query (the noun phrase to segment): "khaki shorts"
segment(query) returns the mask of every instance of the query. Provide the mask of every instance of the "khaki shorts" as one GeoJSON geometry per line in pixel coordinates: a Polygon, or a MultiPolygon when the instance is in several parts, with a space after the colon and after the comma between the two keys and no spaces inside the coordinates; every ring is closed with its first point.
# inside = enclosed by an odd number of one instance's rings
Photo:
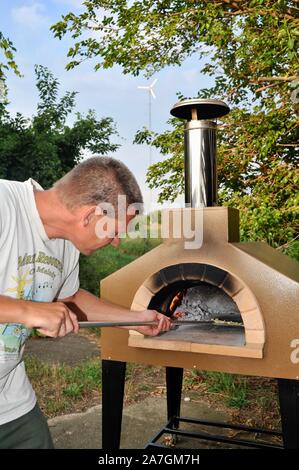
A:
{"type": "Polygon", "coordinates": [[[53,443],[46,420],[37,403],[34,408],[28,413],[10,422],[0,425],[0,449],[54,449],[53,443]]]}

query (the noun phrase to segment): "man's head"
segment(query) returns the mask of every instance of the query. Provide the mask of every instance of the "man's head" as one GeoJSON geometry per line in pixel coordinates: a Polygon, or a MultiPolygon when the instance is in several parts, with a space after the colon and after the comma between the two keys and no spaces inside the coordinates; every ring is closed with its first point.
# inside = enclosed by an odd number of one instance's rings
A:
{"type": "MultiPolygon", "coordinates": [[[[79,164],[53,185],[59,200],[66,209],[74,215],[74,223],[69,238],[80,251],[85,254],[90,254],[97,249],[109,244],[117,246],[118,240],[117,236],[120,229],[120,211],[118,205],[120,195],[125,204],[125,210],[130,206],[135,205],[141,211],[140,206],[143,202],[141,191],[133,174],[123,163],[110,157],[92,157],[79,164]]],[[[136,212],[131,209],[125,218],[125,225],[135,216],[136,212]]]]}

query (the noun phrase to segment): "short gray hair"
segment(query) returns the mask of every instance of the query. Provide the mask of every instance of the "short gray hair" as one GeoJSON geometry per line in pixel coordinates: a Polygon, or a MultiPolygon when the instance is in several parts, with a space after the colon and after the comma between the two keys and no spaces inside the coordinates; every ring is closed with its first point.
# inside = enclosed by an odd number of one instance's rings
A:
{"type": "Polygon", "coordinates": [[[61,202],[69,209],[85,205],[97,205],[101,203],[110,203],[117,209],[118,195],[126,195],[127,205],[138,203],[143,204],[143,199],[141,191],[135,177],[125,164],[118,160],[111,157],[96,156],[88,159],[80,163],[54,184],[61,202]]]}

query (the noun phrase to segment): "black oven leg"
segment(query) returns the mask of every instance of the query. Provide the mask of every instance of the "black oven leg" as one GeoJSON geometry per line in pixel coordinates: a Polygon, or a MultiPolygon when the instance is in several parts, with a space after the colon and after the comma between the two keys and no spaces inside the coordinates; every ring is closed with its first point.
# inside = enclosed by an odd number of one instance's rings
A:
{"type": "MultiPolygon", "coordinates": [[[[181,398],[182,389],[183,373],[183,368],[166,367],[166,375],[167,397],[167,407],[168,421],[176,416],[178,417],[180,416],[181,398]]],[[[178,429],[178,422],[175,420],[173,420],[173,427],[178,429]]]]}
{"type": "Polygon", "coordinates": [[[113,361],[109,360],[102,360],[102,449],[119,449],[120,445],[121,430],[123,407],[124,390],[126,367],[126,362],[113,361]]]}
{"type": "Polygon", "coordinates": [[[285,449],[299,449],[299,380],[278,379],[279,395],[281,418],[282,429],[284,446],[285,449]]]}

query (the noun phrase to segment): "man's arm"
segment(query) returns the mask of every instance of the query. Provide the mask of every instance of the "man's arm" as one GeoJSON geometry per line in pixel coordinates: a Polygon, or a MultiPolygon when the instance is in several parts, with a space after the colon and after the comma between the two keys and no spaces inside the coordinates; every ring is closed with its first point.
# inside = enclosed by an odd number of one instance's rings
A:
{"type": "Polygon", "coordinates": [[[92,321],[112,322],[123,321],[156,321],[158,326],[130,327],[130,329],[134,329],[148,335],[154,336],[163,331],[169,330],[171,322],[170,322],[169,318],[154,310],[146,310],[142,312],[135,312],[111,303],[99,298],[88,292],[80,288],[74,295],[68,298],[59,300],[67,305],[68,308],[77,314],[78,319],[92,321]]]}
{"type": "Polygon", "coordinates": [[[18,300],[11,298],[7,296],[0,295],[0,323],[23,323],[24,318],[25,302],[24,300],[18,300]]]}
{"type": "Polygon", "coordinates": [[[158,326],[146,326],[137,328],[133,328],[147,335],[154,336],[163,331],[169,330],[170,326],[170,320],[163,315],[153,310],[146,310],[142,312],[134,312],[105,301],[100,299],[86,291],[80,289],[71,297],[53,302],[35,302],[27,300],[15,299],[6,296],[0,295],[0,323],[20,323],[24,325],[28,328],[36,328],[42,333],[51,337],[64,336],[72,331],[77,333],[79,329],[78,322],[78,318],[93,321],[156,321],[158,326]]]}
{"type": "Polygon", "coordinates": [[[71,312],[65,304],[61,302],[36,302],[18,299],[14,299],[0,294],[0,323],[19,323],[24,325],[28,328],[36,328],[42,333],[50,337],[64,336],[71,331],[78,332],[79,328],[78,324],[77,317],[73,312],[71,312]]]}

